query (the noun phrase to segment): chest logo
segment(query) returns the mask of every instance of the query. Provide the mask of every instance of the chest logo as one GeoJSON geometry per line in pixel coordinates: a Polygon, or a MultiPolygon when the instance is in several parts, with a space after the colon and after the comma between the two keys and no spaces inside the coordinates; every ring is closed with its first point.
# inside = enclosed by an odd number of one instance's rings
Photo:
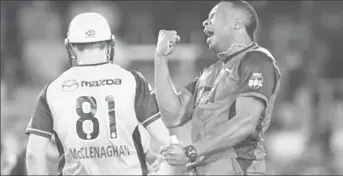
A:
{"type": "Polygon", "coordinates": [[[200,88],[200,89],[197,96],[196,105],[203,104],[209,103],[207,102],[210,100],[211,96],[211,87],[204,87],[200,88]]]}

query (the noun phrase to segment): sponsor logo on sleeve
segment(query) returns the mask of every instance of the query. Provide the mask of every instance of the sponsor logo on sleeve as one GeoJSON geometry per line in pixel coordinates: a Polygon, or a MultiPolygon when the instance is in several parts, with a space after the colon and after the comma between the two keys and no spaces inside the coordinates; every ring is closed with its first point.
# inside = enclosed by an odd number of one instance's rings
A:
{"type": "Polygon", "coordinates": [[[253,73],[253,74],[249,81],[248,86],[252,89],[258,89],[262,87],[263,87],[263,77],[261,73],[253,73]]]}

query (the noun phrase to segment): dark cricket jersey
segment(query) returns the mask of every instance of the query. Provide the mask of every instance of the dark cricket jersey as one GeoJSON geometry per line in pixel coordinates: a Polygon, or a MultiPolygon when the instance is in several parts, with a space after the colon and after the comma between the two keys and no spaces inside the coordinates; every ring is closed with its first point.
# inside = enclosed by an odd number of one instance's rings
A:
{"type": "MultiPolygon", "coordinates": [[[[189,102],[185,103],[181,109],[183,116],[191,116],[192,130],[192,142],[195,143],[204,139],[216,131],[217,127],[225,123],[235,116],[235,104],[238,97],[253,97],[260,101],[265,105],[265,109],[261,115],[254,134],[250,136],[239,144],[231,148],[224,152],[215,153],[207,159],[207,163],[223,157],[237,158],[251,160],[263,160],[265,155],[265,150],[263,146],[263,139],[264,133],[267,129],[270,123],[272,111],[275,99],[279,89],[280,72],[271,53],[267,50],[254,43],[252,45],[232,55],[228,56],[224,53],[219,55],[222,59],[202,71],[200,76],[194,81],[186,86],[186,87],[181,93],[181,97],[191,97],[189,102]]],[[[249,112],[249,106],[245,109],[249,112]]]]}
{"type": "Polygon", "coordinates": [[[142,75],[136,72],[130,72],[116,65],[110,64],[98,64],[100,65],[82,66],[73,67],[65,72],[51,83],[44,87],[39,96],[36,108],[27,129],[27,133],[34,134],[49,138],[53,135],[55,135],[57,146],[60,153],[59,172],[63,175],[126,175],[147,174],[147,167],[144,152],[149,145],[147,136],[142,136],[139,129],[147,126],[160,117],[160,113],[156,100],[155,95],[151,92],[150,87],[142,75]]]}

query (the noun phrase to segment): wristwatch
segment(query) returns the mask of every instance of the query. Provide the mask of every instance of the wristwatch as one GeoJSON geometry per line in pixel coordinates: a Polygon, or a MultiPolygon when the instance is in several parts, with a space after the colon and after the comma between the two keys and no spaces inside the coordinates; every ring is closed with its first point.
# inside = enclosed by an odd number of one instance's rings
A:
{"type": "Polygon", "coordinates": [[[196,148],[192,145],[187,145],[189,146],[184,147],[184,151],[186,156],[190,159],[190,163],[191,162],[197,161],[196,160],[198,156],[198,154],[196,148]]]}

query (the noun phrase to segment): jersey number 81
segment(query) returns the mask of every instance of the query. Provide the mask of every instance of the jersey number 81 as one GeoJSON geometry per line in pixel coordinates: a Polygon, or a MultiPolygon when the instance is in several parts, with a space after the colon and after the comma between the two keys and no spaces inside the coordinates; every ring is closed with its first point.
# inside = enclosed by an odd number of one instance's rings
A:
{"type": "MultiPolygon", "coordinates": [[[[91,140],[96,139],[99,135],[100,130],[99,127],[99,122],[97,118],[95,116],[97,112],[97,102],[95,98],[91,96],[82,96],[76,99],[76,111],[79,117],[79,118],[76,123],[76,126],[77,134],[81,139],[86,140],[91,140]],[[85,102],[89,104],[89,108],[87,113],[85,113],[85,109],[86,109],[84,106],[85,102]]],[[[114,99],[112,95],[109,95],[105,97],[105,99],[108,103],[109,126],[109,133],[110,139],[114,139],[117,138],[116,118],[115,115],[115,106],[114,99]]]]}

